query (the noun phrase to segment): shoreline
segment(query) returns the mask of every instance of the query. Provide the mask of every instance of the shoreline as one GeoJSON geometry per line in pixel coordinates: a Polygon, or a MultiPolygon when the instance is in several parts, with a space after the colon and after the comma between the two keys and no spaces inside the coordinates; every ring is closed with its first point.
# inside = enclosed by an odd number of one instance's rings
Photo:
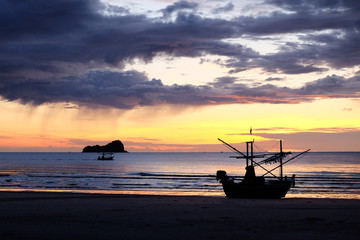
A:
{"type": "MultiPolygon", "coordinates": [[[[8,194],[14,194],[23,195],[21,194],[30,195],[53,195],[56,197],[55,195],[71,196],[72,195],[84,198],[89,197],[99,197],[103,196],[116,197],[125,197],[123,196],[132,197],[177,197],[212,198],[223,198],[228,199],[222,191],[220,195],[201,195],[201,193],[197,194],[186,194],[186,192],[178,192],[180,193],[172,192],[160,192],[163,194],[159,194],[155,191],[116,191],[110,191],[106,190],[102,191],[80,190],[69,190],[39,189],[0,189],[0,200],[8,194]]],[[[251,199],[254,200],[285,200],[289,199],[316,200],[340,200],[359,201],[360,203],[360,198],[355,197],[351,198],[337,197],[319,197],[297,196],[292,196],[291,194],[287,194],[287,196],[283,198],[279,199],[251,199]]]]}
{"type": "Polygon", "coordinates": [[[309,239],[357,239],[360,233],[360,200],[352,199],[287,198],[279,199],[229,199],[225,197],[148,195],[68,193],[54,192],[11,192],[0,191],[0,218],[2,223],[0,227],[0,239],[113,239],[117,238],[138,239],[187,239],[191,238],[202,239],[272,239],[276,238],[309,239]]]}
{"type": "MultiPolygon", "coordinates": [[[[223,191],[215,193],[215,192],[208,193],[200,192],[190,192],[182,191],[178,192],[170,191],[147,191],[129,190],[125,191],[109,190],[82,190],[66,189],[68,190],[60,189],[42,189],[16,188],[12,189],[6,188],[0,188],[0,192],[9,192],[39,193],[46,193],[83,194],[114,195],[127,195],[134,196],[132,195],[149,196],[174,196],[183,197],[194,196],[205,197],[226,198],[225,194],[223,191]]],[[[347,194],[344,198],[344,194],[340,195],[332,194],[297,194],[287,193],[285,199],[333,199],[356,200],[360,200],[360,194],[347,194]]]]}

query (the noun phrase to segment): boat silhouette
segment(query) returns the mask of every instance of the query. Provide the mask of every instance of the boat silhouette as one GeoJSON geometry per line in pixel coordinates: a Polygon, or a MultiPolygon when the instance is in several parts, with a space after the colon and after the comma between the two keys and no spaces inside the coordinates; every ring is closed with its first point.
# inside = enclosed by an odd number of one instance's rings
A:
{"type": "Polygon", "coordinates": [[[283,160],[292,153],[290,152],[283,152],[282,147],[282,142],[280,139],[280,151],[277,153],[263,153],[255,155],[253,151],[254,141],[246,142],[246,147],[247,151],[246,155],[241,152],[234,147],[222,140],[218,139],[220,141],[232,150],[240,155],[233,158],[239,158],[246,159],[246,173],[242,181],[236,183],[233,178],[227,175],[226,171],[222,170],[217,171],[216,179],[222,184],[225,195],[229,198],[281,198],[285,196],[290,188],[295,185],[295,174],[290,178],[283,176],[283,165],[310,151],[309,149],[285,161],[283,160]],[[256,176],[255,171],[255,167],[261,167],[266,173],[261,176],[256,176]],[[279,163],[279,165],[271,170],[268,170],[262,165],[267,164],[273,164],[275,163],[279,163]],[[272,175],[275,180],[266,181],[265,176],[269,174],[272,175]],[[272,172],[280,167],[280,176],[277,176],[272,172]],[[263,159],[260,161],[256,161],[256,159],[263,159]]]}
{"type": "Polygon", "coordinates": [[[100,156],[98,156],[98,160],[113,160],[114,158],[113,154],[111,153],[102,153],[102,155],[100,156]]]}

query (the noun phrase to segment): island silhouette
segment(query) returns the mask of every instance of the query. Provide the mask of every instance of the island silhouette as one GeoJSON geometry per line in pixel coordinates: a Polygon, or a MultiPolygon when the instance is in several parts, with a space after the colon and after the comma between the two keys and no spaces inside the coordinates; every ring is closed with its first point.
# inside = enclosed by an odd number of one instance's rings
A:
{"type": "Polygon", "coordinates": [[[98,145],[90,146],[86,146],[83,150],[82,152],[127,152],[124,148],[124,147],[123,143],[119,140],[116,140],[103,146],[98,145]]]}

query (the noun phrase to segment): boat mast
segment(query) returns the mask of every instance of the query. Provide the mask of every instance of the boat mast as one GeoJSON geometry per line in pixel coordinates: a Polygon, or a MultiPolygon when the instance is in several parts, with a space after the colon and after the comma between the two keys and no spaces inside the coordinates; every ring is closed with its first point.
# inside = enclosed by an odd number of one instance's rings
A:
{"type": "Polygon", "coordinates": [[[281,153],[280,162],[280,178],[282,182],[283,180],[283,161],[282,157],[283,155],[282,144],[282,140],[280,140],[280,155],[281,153]]]}
{"type": "Polygon", "coordinates": [[[246,142],[247,149],[246,160],[246,166],[248,167],[249,166],[248,162],[249,164],[249,142],[246,142]]]}
{"type": "Polygon", "coordinates": [[[251,164],[253,167],[253,160],[254,156],[253,151],[253,140],[251,143],[251,164]]]}
{"type": "Polygon", "coordinates": [[[253,160],[254,156],[253,151],[253,141],[249,141],[251,142],[246,142],[247,148],[246,164],[248,167],[249,165],[249,158],[251,162],[251,166],[253,166],[253,160]],[[249,153],[249,143],[250,145],[250,156],[249,153]]]}
{"type": "MultiPolygon", "coordinates": [[[[267,175],[265,174],[270,174],[276,178],[278,178],[279,177],[275,176],[272,172],[274,169],[270,171],[269,171],[266,169],[260,164],[255,161],[252,160],[255,158],[263,158],[263,155],[254,155],[252,153],[249,157],[249,148],[249,144],[253,144],[254,142],[255,141],[250,142],[246,142],[247,144],[247,155],[246,155],[238,150],[234,147],[224,141],[219,138],[217,139],[220,141],[228,147],[234,151],[243,156],[241,157],[235,157],[238,158],[243,158],[247,159],[247,166],[249,166],[249,161],[248,161],[250,158],[252,166],[255,164],[255,165],[260,167],[261,168],[266,172],[263,176],[267,175]]],[[[275,168],[275,169],[278,168],[279,166],[275,168]]],[[[251,149],[253,149],[253,147],[250,148],[251,149]]],[[[286,163],[285,161],[284,165],[286,163]]]]}

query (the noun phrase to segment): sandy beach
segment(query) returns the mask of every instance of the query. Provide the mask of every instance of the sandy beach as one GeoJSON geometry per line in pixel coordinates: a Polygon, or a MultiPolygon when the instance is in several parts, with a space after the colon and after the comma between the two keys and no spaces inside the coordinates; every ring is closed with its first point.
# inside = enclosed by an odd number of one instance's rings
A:
{"type": "Polygon", "coordinates": [[[56,193],[14,192],[0,192],[0,239],[281,239],[357,239],[360,235],[360,200],[330,199],[299,199],[291,198],[275,200],[229,199],[222,197],[152,196],[138,195],[112,195],[56,193]]]}

